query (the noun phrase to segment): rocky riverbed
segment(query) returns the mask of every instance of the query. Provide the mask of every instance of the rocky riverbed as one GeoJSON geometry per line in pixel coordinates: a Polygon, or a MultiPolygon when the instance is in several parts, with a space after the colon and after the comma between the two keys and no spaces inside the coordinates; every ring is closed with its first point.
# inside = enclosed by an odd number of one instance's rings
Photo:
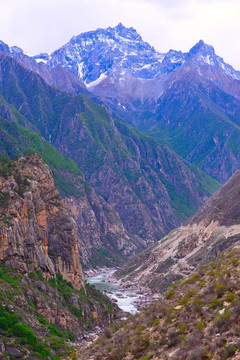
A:
{"type": "Polygon", "coordinates": [[[114,276],[114,274],[117,269],[102,268],[100,269],[89,270],[85,273],[85,277],[88,282],[93,285],[99,290],[103,292],[107,295],[126,313],[134,314],[138,311],[148,306],[155,301],[157,301],[161,296],[160,294],[151,292],[151,290],[143,287],[139,285],[137,281],[129,282],[122,282],[121,280],[117,280],[114,276]]]}
{"type": "MultiPolygon", "coordinates": [[[[86,270],[84,275],[87,282],[93,285],[98,289],[103,292],[111,298],[113,302],[115,302],[123,312],[122,319],[126,318],[130,314],[134,314],[142,309],[146,308],[152,303],[158,300],[162,296],[156,293],[152,293],[150,289],[145,288],[141,286],[136,282],[123,282],[115,278],[114,275],[117,269],[115,268],[99,268],[95,269],[86,270]]],[[[78,345],[86,347],[93,342],[91,341],[95,339],[102,333],[103,329],[97,326],[90,331],[85,333],[82,338],[78,345]]]]}

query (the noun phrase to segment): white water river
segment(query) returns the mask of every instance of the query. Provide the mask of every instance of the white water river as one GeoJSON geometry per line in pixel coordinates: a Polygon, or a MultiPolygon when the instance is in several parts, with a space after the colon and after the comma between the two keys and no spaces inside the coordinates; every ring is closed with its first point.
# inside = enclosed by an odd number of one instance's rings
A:
{"type": "Polygon", "coordinates": [[[113,274],[114,270],[109,270],[107,271],[102,273],[98,275],[86,278],[87,282],[93,285],[99,290],[107,295],[111,298],[117,300],[117,304],[123,311],[128,312],[132,314],[134,314],[138,311],[134,303],[137,300],[143,296],[133,291],[122,290],[118,290],[119,286],[114,284],[109,281],[109,276],[113,274]]]}

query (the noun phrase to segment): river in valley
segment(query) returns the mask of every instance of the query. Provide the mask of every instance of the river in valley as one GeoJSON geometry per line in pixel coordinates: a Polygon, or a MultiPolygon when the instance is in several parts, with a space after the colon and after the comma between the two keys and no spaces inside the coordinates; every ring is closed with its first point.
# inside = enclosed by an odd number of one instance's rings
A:
{"type": "Polygon", "coordinates": [[[86,277],[87,282],[95,286],[99,290],[107,295],[112,299],[116,301],[117,305],[124,311],[133,314],[135,314],[138,310],[136,306],[136,302],[140,300],[143,295],[136,291],[123,289],[118,285],[111,280],[111,277],[115,270],[109,270],[109,269],[105,271],[93,276],[86,277]]]}

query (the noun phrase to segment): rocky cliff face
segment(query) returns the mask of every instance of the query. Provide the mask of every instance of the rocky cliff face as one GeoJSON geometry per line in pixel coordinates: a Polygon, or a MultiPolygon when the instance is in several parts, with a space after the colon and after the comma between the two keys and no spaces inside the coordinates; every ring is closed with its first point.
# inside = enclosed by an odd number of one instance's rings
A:
{"type": "Polygon", "coordinates": [[[80,242],[76,226],[73,220],[69,215],[66,209],[59,193],[55,187],[51,172],[47,165],[43,163],[37,155],[32,155],[28,158],[21,158],[15,162],[10,162],[6,161],[1,163],[0,179],[1,204],[0,209],[0,259],[13,268],[24,274],[28,273],[34,269],[34,267],[41,270],[45,278],[55,277],[57,273],[62,274],[63,278],[71,282],[78,289],[84,286],[84,279],[81,266],[79,260],[78,246],[80,242]]]}
{"type": "Polygon", "coordinates": [[[52,173],[48,166],[36,154],[20,158],[16,161],[11,161],[7,158],[0,158],[0,285],[1,291],[0,312],[1,316],[0,329],[0,355],[4,354],[4,358],[35,359],[50,357],[54,359],[67,356],[70,350],[68,342],[89,340],[102,330],[104,326],[108,325],[121,315],[119,308],[106,296],[85,282],[79,259],[79,247],[83,248],[76,223],[69,214],[59,193],[54,184],[52,173]]]}
{"type": "Polygon", "coordinates": [[[73,197],[64,197],[64,203],[70,214],[76,221],[78,232],[81,239],[79,246],[79,254],[82,263],[87,266],[110,266],[119,265],[125,262],[130,257],[137,253],[141,249],[145,249],[138,237],[133,235],[131,237],[126,230],[117,212],[100,196],[92,189],[90,193],[80,199],[77,199],[73,197]]]}
{"type": "Polygon", "coordinates": [[[124,266],[119,272],[119,276],[126,277],[124,281],[134,279],[156,290],[164,291],[173,281],[189,275],[194,269],[219,257],[225,251],[240,243],[240,208],[239,204],[240,184],[240,171],[237,171],[229,181],[225,185],[206,201],[206,202],[193,217],[180,227],[170,233],[153,247],[141,253],[124,266]]]}

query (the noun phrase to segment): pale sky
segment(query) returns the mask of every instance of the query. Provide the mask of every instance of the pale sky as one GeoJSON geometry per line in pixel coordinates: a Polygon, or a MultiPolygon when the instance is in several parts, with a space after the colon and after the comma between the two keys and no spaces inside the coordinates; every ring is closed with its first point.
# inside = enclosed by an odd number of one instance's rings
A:
{"type": "Polygon", "coordinates": [[[0,0],[0,39],[10,45],[17,45],[25,51],[35,55],[41,52],[52,52],[69,41],[72,36],[101,27],[116,26],[119,22],[128,27],[134,27],[142,37],[144,41],[148,42],[160,52],[166,52],[171,49],[187,51],[201,39],[214,47],[217,54],[236,69],[240,71],[240,43],[239,39],[240,31],[240,0],[0,0]]]}

